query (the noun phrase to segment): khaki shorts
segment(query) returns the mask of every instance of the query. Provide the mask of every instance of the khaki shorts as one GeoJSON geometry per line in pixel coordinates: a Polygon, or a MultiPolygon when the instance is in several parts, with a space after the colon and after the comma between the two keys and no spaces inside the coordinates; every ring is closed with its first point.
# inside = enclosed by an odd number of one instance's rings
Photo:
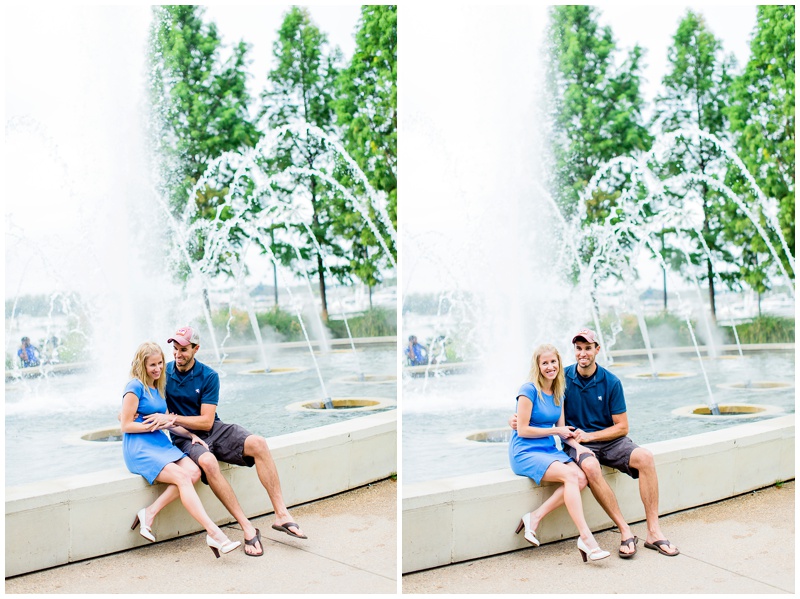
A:
{"type": "MultiPolygon", "coordinates": [[[[208,445],[209,449],[198,443],[192,445],[191,440],[173,434],[173,444],[190,457],[193,461],[199,465],[199,459],[205,452],[211,452],[219,461],[241,466],[252,467],[255,462],[253,457],[243,455],[245,439],[252,434],[238,424],[227,424],[216,420],[210,431],[193,431],[208,445]]],[[[202,472],[201,479],[203,483],[208,484],[205,472],[202,472]]]]}
{"type": "MultiPolygon", "coordinates": [[[[630,458],[631,454],[638,446],[630,440],[626,435],[625,436],[609,441],[588,442],[580,444],[586,448],[590,449],[601,464],[618,470],[636,479],[640,476],[637,469],[630,467],[630,458]]],[[[580,460],[577,459],[575,449],[565,443],[564,446],[564,451],[580,465],[583,460],[590,455],[583,453],[580,460]]]]}

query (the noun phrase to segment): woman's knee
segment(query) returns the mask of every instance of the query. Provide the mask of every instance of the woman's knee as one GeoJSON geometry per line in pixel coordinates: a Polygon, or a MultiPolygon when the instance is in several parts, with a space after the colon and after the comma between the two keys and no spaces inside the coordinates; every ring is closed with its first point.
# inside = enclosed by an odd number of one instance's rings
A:
{"type": "Polygon", "coordinates": [[[193,485],[201,479],[201,471],[199,467],[192,461],[188,460],[183,467],[188,474],[193,485]]]}

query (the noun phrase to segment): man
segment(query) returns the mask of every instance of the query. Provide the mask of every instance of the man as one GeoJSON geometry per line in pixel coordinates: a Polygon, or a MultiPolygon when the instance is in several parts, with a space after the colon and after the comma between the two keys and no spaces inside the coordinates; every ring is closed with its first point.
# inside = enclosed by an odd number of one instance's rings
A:
{"type": "MultiPolygon", "coordinates": [[[[634,536],[622,515],[614,493],[602,475],[601,464],[620,470],[638,481],[641,498],[644,506],[647,524],[646,547],[668,556],[679,555],[679,550],[667,540],[660,528],[658,518],[658,483],[653,456],[651,452],[634,444],[627,436],[629,428],[622,385],[616,376],[595,362],[600,349],[594,330],[582,328],[572,339],[577,363],[565,368],[566,389],[564,403],[565,424],[575,428],[572,439],[580,445],[576,448],[567,443],[563,443],[564,451],[577,462],[585,474],[594,497],[620,530],[622,540],[619,551],[620,558],[630,558],[635,554],[638,538],[634,536]]],[[[516,414],[509,422],[516,430],[516,414]]]]}
{"type": "Polygon", "coordinates": [[[202,478],[241,526],[245,537],[244,551],[251,556],[263,556],[260,533],[246,517],[229,483],[220,470],[219,461],[250,467],[255,465],[260,482],[267,491],[275,513],[275,523],[272,528],[296,538],[307,539],[298,525],[292,521],[283,499],[277,470],[266,441],[263,437],[252,434],[239,425],[223,423],[216,413],[219,396],[219,376],[214,370],[194,358],[200,347],[199,333],[191,327],[182,327],[167,341],[173,345],[174,361],[167,364],[166,401],[170,414],[153,414],[144,421],[162,428],[172,422],[190,430],[199,436],[209,448],[177,435],[172,436],[174,444],[196,462],[203,472],[202,478]]]}
{"type": "Polygon", "coordinates": [[[21,346],[18,350],[17,354],[23,368],[40,366],[39,350],[31,344],[29,337],[25,336],[21,338],[21,346]]]}
{"type": "Polygon", "coordinates": [[[417,341],[417,336],[411,335],[408,340],[409,342],[405,352],[409,366],[415,366],[427,364],[427,349],[417,341]]]}

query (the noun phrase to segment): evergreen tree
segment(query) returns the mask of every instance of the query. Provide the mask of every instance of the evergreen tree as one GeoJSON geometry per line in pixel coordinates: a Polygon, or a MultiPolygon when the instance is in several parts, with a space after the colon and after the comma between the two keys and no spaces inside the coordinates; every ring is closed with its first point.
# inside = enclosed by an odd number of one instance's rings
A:
{"type": "MultiPolygon", "coordinates": [[[[393,5],[363,5],[356,35],[356,49],[348,67],[341,71],[338,81],[337,113],[346,150],[365,174],[372,188],[387,195],[387,212],[396,228],[397,200],[397,7],[393,5]]],[[[364,224],[363,216],[342,205],[342,217],[337,224],[337,229],[342,236],[351,241],[350,262],[351,272],[371,288],[381,281],[381,269],[389,261],[372,230],[364,224]]],[[[340,164],[337,174],[346,186],[360,192],[364,192],[350,174],[346,165],[340,164]]],[[[370,206],[370,218],[382,233],[383,226],[374,209],[370,206]]],[[[371,205],[365,197],[364,205],[371,205]]]]}
{"type": "MultiPolygon", "coordinates": [[[[552,148],[555,162],[552,192],[566,216],[574,214],[582,193],[601,165],[614,157],[648,149],[652,141],[642,119],[643,100],[639,89],[640,63],[644,52],[636,45],[617,69],[614,65],[616,46],[610,27],[599,27],[597,7],[581,5],[564,5],[549,8],[547,81],[549,110],[553,121],[552,148]]],[[[608,182],[606,188],[596,190],[587,207],[588,222],[602,221],[610,212],[616,197],[614,182],[608,182]]]]}
{"type": "MultiPolygon", "coordinates": [[[[663,81],[663,92],[656,99],[655,121],[665,133],[696,128],[724,140],[727,123],[724,110],[729,100],[734,58],[722,56],[722,44],[708,28],[702,15],[689,10],[679,25],[668,53],[670,69],[663,81]]],[[[687,210],[691,202],[699,198],[702,214],[702,222],[697,230],[691,229],[686,234],[695,241],[694,248],[687,254],[692,264],[706,266],[698,278],[707,281],[711,313],[716,318],[715,281],[717,275],[730,284],[735,277],[732,273],[718,269],[717,264],[733,262],[722,236],[723,221],[722,216],[726,200],[722,195],[706,182],[689,180],[680,189],[672,188],[670,200],[687,210]]],[[[726,162],[718,147],[711,141],[694,139],[687,134],[678,136],[675,149],[667,163],[661,166],[664,178],[681,174],[692,174],[720,179],[724,177],[726,162]]]]}
{"type": "MultiPolygon", "coordinates": [[[[756,27],[750,45],[750,58],[742,75],[734,80],[731,104],[728,113],[738,155],[762,192],[777,210],[779,225],[792,255],[795,247],[795,6],[758,6],[756,27]]],[[[725,220],[725,236],[742,250],[740,272],[744,281],[760,295],[771,288],[770,279],[775,272],[776,266],[763,239],[749,219],[739,211],[730,208],[725,220]]],[[[730,168],[728,182],[759,217],[766,232],[771,229],[757,206],[757,195],[738,168],[730,168]]],[[[792,274],[786,255],[780,254],[788,273],[792,274]]],[[[776,248],[782,247],[776,235],[770,238],[776,248]]]]}
{"type": "Polygon", "coordinates": [[[345,277],[345,268],[332,262],[346,253],[334,235],[333,225],[337,217],[334,187],[323,178],[306,172],[312,170],[332,177],[335,163],[332,151],[325,141],[305,130],[283,128],[290,125],[315,126],[327,134],[336,134],[334,96],[341,52],[329,48],[327,38],[312,21],[307,9],[293,7],[286,13],[273,48],[276,65],[268,77],[270,88],[261,95],[265,105],[260,116],[266,116],[270,129],[282,129],[268,165],[270,171],[287,173],[275,192],[284,202],[296,204],[306,197],[311,203],[310,233],[302,224],[283,224],[292,229],[292,235],[299,240],[296,245],[302,258],[298,261],[293,250],[284,243],[276,243],[273,250],[285,264],[293,264],[301,272],[306,270],[305,260],[312,261],[308,269],[318,276],[323,319],[328,318],[324,260],[336,278],[345,277]],[[307,169],[304,173],[293,171],[291,167],[307,169]],[[318,243],[324,254],[316,248],[318,243]]]}
{"type": "MultiPolygon", "coordinates": [[[[162,193],[169,198],[172,213],[179,217],[190,200],[189,193],[205,172],[211,161],[226,152],[254,146],[260,135],[248,117],[249,97],[246,90],[246,68],[248,47],[243,41],[236,45],[230,58],[223,63],[221,57],[222,43],[215,24],[203,22],[204,8],[198,5],[154,6],[149,45],[151,115],[151,138],[156,151],[162,193]]],[[[221,208],[232,173],[223,173],[213,184],[199,190],[194,200],[198,208],[191,219],[213,219],[221,208]]],[[[201,260],[204,254],[204,239],[201,234],[190,248],[193,260],[201,260]]],[[[224,263],[220,262],[217,267],[224,268],[224,263]]]]}

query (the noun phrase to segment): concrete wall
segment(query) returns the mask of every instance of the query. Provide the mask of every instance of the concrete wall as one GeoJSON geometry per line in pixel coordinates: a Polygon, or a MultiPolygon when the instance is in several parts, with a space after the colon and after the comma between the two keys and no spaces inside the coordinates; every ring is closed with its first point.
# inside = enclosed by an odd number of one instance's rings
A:
{"type": "MultiPolygon", "coordinates": [[[[546,483],[538,487],[530,479],[514,475],[509,468],[495,471],[403,486],[402,520],[403,572],[411,572],[531,546],[514,532],[522,514],[532,510],[552,494],[556,486],[546,483]]],[[[644,445],[654,453],[659,478],[661,515],[730,497],[770,485],[779,480],[793,479],[795,475],[794,416],[790,415],[672,440],[644,445]]],[[[630,523],[645,519],[636,481],[616,471],[605,469],[606,477],[617,497],[623,514],[630,523]]],[[[538,527],[537,536],[543,543],[577,536],[577,531],[563,506],[547,516],[538,527]]],[[[595,531],[614,526],[586,488],[582,495],[585,516],[590,527],[595,531]]]]}
{"type": "MultiPolygon", "coordinates": [[[[142,477],[130,473],[123,467],[91,474],[36,483],[6,489],[5,545],[5,577],[60,565],[148,544],[137,532],[129,530],[136,512],[153,501],[165,486],[158,484],[151,487],[142,477]]],[[[392,410],[313,429],[271,438],[268,442],[277,465],[285,502],[290,506],[328,496],[385,478],[396,472],[397,434],[397,410],[392,410]]],[[[255,469],[224,465],[222,470],[230,481],[247,516],[263,515],[272,511],[268,496],[258,480],[255,469]]],[[[152,528],[159,541],[199,531],[201,527],[186,511],[178,500],[161,511],[152,528]]],[[[219,524],[231,522],[232,518],[206,485],[198,483],[196,487],[207,512],[219,524]]]]}

